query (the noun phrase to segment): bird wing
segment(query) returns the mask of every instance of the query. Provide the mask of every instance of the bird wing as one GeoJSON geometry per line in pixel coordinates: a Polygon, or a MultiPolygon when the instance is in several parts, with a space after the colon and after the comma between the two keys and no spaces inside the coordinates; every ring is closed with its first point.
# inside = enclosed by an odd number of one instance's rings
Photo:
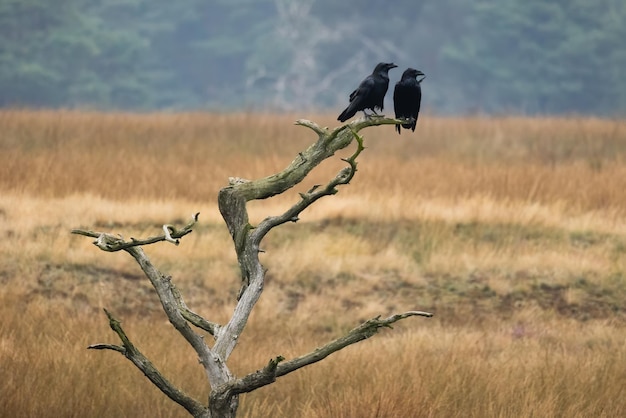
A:
{"type": "Polygon", "coordinates": [[[394,109],[396,118],[405,117],[410,117],[410,108],[409,103],[411,99],[409,95],[409,90],[404,82],[400,82],[396,83],[394,90],[393,100],[394,104],[394,109]]]}
{"type": "Polygon", "coordinates": [[[339,115],[338,120],[343,122],[355,115],[357,111],[364,111],[365,108],[371,108],[375,105],[371,103],[376,87],[376,81],[372,76],[368,76],[360,83],[359,87],[350,94],[350,103],[346,109],[339,115]]]}
{"type": "Polygon", "coordinates": [[[368,76],[360,83],[359,87],[350,94],[350,102],[354,102],[357,98],[362,100],[366,97],[370,95],[374,87],[375,83],[374,79],[370,76],[368,76]]]}

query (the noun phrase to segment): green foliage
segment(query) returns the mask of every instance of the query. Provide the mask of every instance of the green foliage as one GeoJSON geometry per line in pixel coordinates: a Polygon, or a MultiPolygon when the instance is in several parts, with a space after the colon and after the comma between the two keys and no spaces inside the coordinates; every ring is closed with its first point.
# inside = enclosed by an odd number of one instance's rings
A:
{"type": "Polygon", "coordinates": [[[626,50],[621,41],[626,34],[621,23],[626,16],[626,8],[621,0],[602,0],[592,3],[582,0],[549,2],[534,0],[521,3],[514,0],[481,0],[473,2],[472,10],[465,19],[466,33],[461,42],[447,47],[444,52],[444,59],[457,77],[469,81],[464,91],[466,102],[473,98],[477,109],[493,112],[523,111],[529,113],[557,113],[568,112],[614,114],[626,110],[623,87],[626,77],[615,70],[622,64],[626,50]]]}
{"type": "Polygon", "coordinates": [[[621,0],[569,1],[464,0],[369,2],[318,0],[236,0],[232,1],[98,0],[3,0],[0,4],[0,106],[87,107],[130,109],[241,108],[298,109],[343,106],[348,94],[378,61],[395,61],[401,68],[391,74],[392,84],[408,66],[421,68],[429,76],[424,85],[424,107],[445,113],[480,111],[492,113],[585,113],[617,115],[626,113],[626,25],[626,3],[621,0]]]}

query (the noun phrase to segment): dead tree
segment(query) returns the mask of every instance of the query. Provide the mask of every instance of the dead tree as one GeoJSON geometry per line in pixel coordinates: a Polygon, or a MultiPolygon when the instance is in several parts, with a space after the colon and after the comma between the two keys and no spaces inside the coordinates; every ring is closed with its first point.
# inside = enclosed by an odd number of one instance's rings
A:
{"type": "Polygon", "coordinates": [[[204,403],[189,396],[169,382],[129,339],[116,318],[106,310],[110,326],[120,339],[121,345],[95,344],[87,347],[91,349],[107,349],[121,353],[146,375],[162,392],[186,409],[193,416],[198,418],[235,417],[239,403],[239,394],[250,392],[273,382],[278,378],[305,366],[322,360],[331,354],[377,333],[379,329],[411,316],[433,316],[428,312],[411,311],[384,318],[378,316],[363,323],[346,334],[307,354],[288,360],[279,355],[257,371],[242,377],[234,376],[226,364],[245,327],[250,314],[263,291],[265,271],[259,260],[260,244],[269,231],[282,224],[297,221],[301,212],[322,197],[335,194],[338,186],[348,184],[356,173],[358,156],[364,150],[363,139],[358,133],[361,129],[371,126],[398,124],[401,120],[380,117],[359,119],[330,131],[308,120],[298,120],[296,124],[309,128],[318,135],[317,141],[295,158],[287,168],[280,172],[262,179],[251,181],[235,178],[230,178],[230,185],[220,190],[218,200],[219,208],[233,240],[241,273],[242,286],[231,318],[226,324],[219,324],[210,321],[188,308],[170,276],[157,269],[143,251],[142,246],[164,241],[178,245],[181,239],[191,232],[198,219],[197,213],[188,225],[178,229],[171,225],[163,225],[163,234],[145,239],[124,239],[120,236],[107,233],[76,229],[72,233],[95,238],[94,244],[103,251],[113,252],[123,250],[134,258],[154,287],[169,321],[194,349],[206,374],[211,388],[208,402],[204,403]],[[317,185],[300,195],[300,199],[282,214],[266,217],[257,225],[250,225],[246,204],[251,200],[264,199],[283,193],[302,181],[313,168],[351,143],[356,140],[356,151],[345,160],[346,166],[325,185],[317,185]],[[213,344],[208,344],[204,336],[208,332],[213,338],[213,344]]]}

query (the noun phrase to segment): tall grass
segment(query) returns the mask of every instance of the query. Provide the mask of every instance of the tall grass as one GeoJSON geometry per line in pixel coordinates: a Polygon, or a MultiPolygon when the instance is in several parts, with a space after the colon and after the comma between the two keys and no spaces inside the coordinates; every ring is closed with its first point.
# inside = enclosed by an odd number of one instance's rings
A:
{"type": "MultiPolygon", "coordinates": [[[[50,197],[87,193],[114,199],[140,198],[172,200],[212,201],[229,176],[252,178],[268,175],[284,167],[315,138],[311,131],[292,125],[297,116],[242,114],[228,115],[204,114],[138,115],[65,112],[0,111],[2,131],[0,166],[0,188],[5,191],[24,192],[50,197]]],[[[547,203],[560,202],[582,210],[624,206],[626,193],[625,156],[626,122],[594,119],[570,119],[482,118],[464,119],[424,118],[418,134],[395,136],[391,127],[370,130],[366,133],[368,150],[363,156],[359,180],[345,194],[398,195],[432,198],[463,198],[484,194],[497,198],[547,203]]],[[[311,182],[324,178],[340,166],[335,162],[326,166],[312,177],[311,182]]],[[[329,117],[319,116],[318,121],[331,127],[337,124],[329,117]]]]}
{"type": "MultiPolygon", "coordinates": [[[[241,416],[360,417],[407,417],[566,416],[571,417],[620,416],[625,407],[623,381],[626,376],[624,370],[623,330],[607,322],[578,323],[561,319],[532,319],[537,312],[527,311],[510,323],[498,319],[478,327],[470,317],[466,326],[449,326],[438,321],[407,323],[361,344],[351,347],[320,363],[280,379],[275,384],[242,397],[241,416]]],[[[0,383],[0,408],[5,416],[55,416],[74,417],[97,416],[134,417],[140,416],[183,417],[186,411],[169,401],[121,356],[111,353],[86,351],[86,345],[96,342],[115,342],[101,315],[71,312],[34,304],[21,305],[20,316],[8,309],[15,302],[5,299],[1,308],[3,316],[0,352],[4,377],[0,383]]],[[[200,399],[207,397],[205,379],[192,353],[160,315],[149,318],[129,315],[123,325],[135,342],[173,382],[200,399]]],[[[266,318],[253,320],[232,361],[238,374],[255,370],[277,353],[290,357],[312,349],[327,338],[311,329],[303,331],[299,321],[270,314],[266,318]]],[[[271,309],[264,303],[263,311],[271,309]]]]}
{"type": "MultiPolygon", "coordinates": [[[[258,369],[279,353],[289,358],[311,350],[372,316],[419,308],[436,312],[434,320],[411,320],[242,398],[241,416],[362,417],[619,416],[626,406],[623,395],[626,279],[626,121],[591,118],[423,118],[414,134],[396,135],[391,126],[364,130],[367,148],[359,159],[359,171],[352,183],[304,212],[300,222],[275,229],[264,242],[263,263],[268,269],[266,290],[231,361],[237,375],[258,369]]],[[[83,227],[137,237],[156,234],[164,223],[185,223],[196,210],[201,212],[199,226],[177,247],[158,243],[145,249],[156,264],[173,277],[192,308],[218,322],[228,319],[238,290],[238,270],[230,238],[216,208],[216,194],[231,176],[256,179],[282,169],[317,137],[292,123],[300,115],[224,114],[107,114],[86,112],[9,110],[0,112],[0,348],[0,410],[4,416],[185,416],[184,411],[168,400],[119,354],[84,350],[87,344],[116,341],[100,309],[106,307],[121,319],[130,337],[178,386],[204,400],[209,390],[193,354],[169,325],[150,286],[126,254],[103,254],[84,238],[69,235],[70,228],[83,227]]],[[[285,196],[251,204],[253,222],[278,212],[297,200],[299,193],[335,174],[343,165],[339,159],[325,163],[285,196]]],[[[333,116],[315,115],[309,118],[333,128],[333,116]]]]}

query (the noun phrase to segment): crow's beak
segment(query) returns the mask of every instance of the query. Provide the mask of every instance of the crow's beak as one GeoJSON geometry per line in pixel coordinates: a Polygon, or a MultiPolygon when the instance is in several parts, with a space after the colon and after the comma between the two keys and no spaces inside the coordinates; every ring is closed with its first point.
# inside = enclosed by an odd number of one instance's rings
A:
{"type": "Polygon", "coordinates": [[[390,64],[389,65],[390,70],[392,68],[397,68],[398,66],[396,64],[392,63],[390,64]]]}

